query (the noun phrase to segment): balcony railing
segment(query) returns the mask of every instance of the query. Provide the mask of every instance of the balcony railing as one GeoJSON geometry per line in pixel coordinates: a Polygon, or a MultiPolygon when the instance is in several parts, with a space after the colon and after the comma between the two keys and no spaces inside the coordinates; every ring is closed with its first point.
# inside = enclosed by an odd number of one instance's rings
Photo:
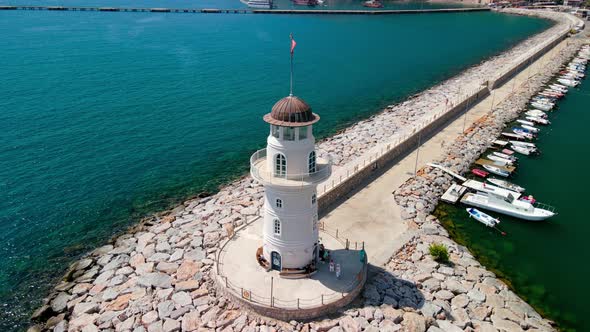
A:
{"type": "Polygon", "coordinates": [[[329,178],[331,174],[332,166],[332,157],[329,155],[320,155],[316,156],[316,163],[315,172],[311,172],[299,174],[292,174],[288,172],[285,174],[276,174],[273,169],[268,168],[266,149],[261,149],[254,153],[250,158],[251,174],[256,180],[264,184],[274,184],[290,186],[301,186],[313,184],[317,184],[329,178]]]}

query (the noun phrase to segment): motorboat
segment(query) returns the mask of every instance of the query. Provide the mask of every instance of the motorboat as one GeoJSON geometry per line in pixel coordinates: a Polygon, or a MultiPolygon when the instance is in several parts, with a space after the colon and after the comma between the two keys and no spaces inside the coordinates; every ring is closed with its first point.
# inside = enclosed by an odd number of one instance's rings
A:
{"type": "Polygon", "coordinates": [[[363,4],[364,7],[373,8],[382,8],[383,6],[383,5],[380,1],[374,0],[370,0],[363,2],[363,4]]]}
{"type": "Polygon", "coordinates": [[[521,124],[522,128],[526,129],[534,133],[538,133],[540,130],[540,129],[533,126],[533,125],[521,124]]]}
{"type": "Polygon", "coordinates": [[[534,139],[535,137],[535,135],[527,130],[523,128],[519,127],[516,127],[512,129],[515,134],[520,135],[530,140],[534,139]]]}
{"type": "Polygon", "coordinates": [[[477,168],[470,171],[475,175],[484,178],[488,176],[489,174],[489,173],[483,170],[477,168]]]}
{"type": "Polygon", "coordinates": [[[539,101],[535,101],[531,103],[531,106],[543,111],[550,111],[554,106],[554,104],[552,103],[548,103],[539,101]]]}
{"type": "Polygon", "coordinates": [[[295,5],[304,6],[314,6],[318,5],[318,4],[317,0],[292,0],[295,5]]]}
{"type": "Polygon", "coordinates": [[[561,89],[562,91],[566,92],[570,89],[566,86],[561,84],[555,83],[550,84],[549,86],[557,89],[561,89]]]}
{"type": "Polygon", "coordinates": [[[466,193],[460,201],[464,204],[507,215],[524,220],[537,221],[548,219],[556,214],[553,210],[553,208],[545,205],[540,205],[545,208],[536,207],[532,204],[530,202],[513,199],[505,199],[493,194],[485,193],[466,193]]]}
{"type": "MultiPolygon", "coordinates": [[[[518,158],[515,156],[507,154],[501,152],[493,151],[492,154],[499,157],[513,162],[514,163],[518,161],[518,158]]],[[[510,151],[510,152],[514,153],[511,151],[510,151]]]]}
{"type": "Polygon", "coordinates": [[[532,109],[524,113],[526,114],[524,115],[531,116],[545,118],[547,117],[547,114],[545,112],[538,110],[532,109]]]}
{"type": "Polygon", "coordinates": [[[487,181],[499,187],[512,191],[516,192],[521,193],[525,191],[525,188],[512,183],[505,180],[492,178],[488,178],[487,181]]]}
{"type": "Polygon", "coordinates": [[[500,135],[507,137],[515,139],[524,139],[527,137],[518,134],[512,133],[506,133],[504,132],[500,135]]]}
{"type": "Polygon", "coordinates": [[[538,124],[546,125],[550,124],[550,121],[547,120],[540,117],[531,116],[527,116],[526,119],[538,124]]]}
{"type": "Polygon", "coordinates": [[[248,7],[252,8],[265,9],[271,9],[272,7],[272,0],[248,0],[246,3],[248,7]]]}
{"type": "Polygon", "coordinates": [[[576,87],[580,83],[574,80],[567,79],[561,78],[560,77],[557,81],[567,86],[572,87],[576,87]]]}
{"type": "Polygon", "coordinates": [[[511,148],[516,152],[525,155],[529,155],[533,154],[536,150],[534,150],[534,149],[522,146],[512,145],[511,148]]]}
{"type": "Polygon", "coordinates": [[[474,208],[467,208],[466,211],[468,212],[469,216],[489,227],[494,227],[498,224],[500,223],[500,219],[494,218],[487,214],[481,211],[474,208]]]}
{"type": "Polygon", "coordinates": [[[487,154],[487,158],[497,164],[503,166],[509,165],[513,165],[514,161],[497,156],[493,154],[489,154],[488,156],[487,154]]]}
{"type": "Polygon", "coordinates": [[[536,145],[533,143],[528,142],[514,141],[510,141],[510,142],[512,145],[521,146],[529,148],[532,148],[536,149],[536,145]]]}
{"type": "Polygon", "coordinates": [[[502,169],[495,166],[489,165],[483,165],[484,169],[485,169],[491,173],[497,175],[505,177],[509,177],[511,173],[508,171],[502,169]]]}
{"type": "Polygon", "coordinates": [[[522,124],[527,125],[534,126],[534,123],[530,121],[519,119],[516,120],[516,121],[522,124]]]}

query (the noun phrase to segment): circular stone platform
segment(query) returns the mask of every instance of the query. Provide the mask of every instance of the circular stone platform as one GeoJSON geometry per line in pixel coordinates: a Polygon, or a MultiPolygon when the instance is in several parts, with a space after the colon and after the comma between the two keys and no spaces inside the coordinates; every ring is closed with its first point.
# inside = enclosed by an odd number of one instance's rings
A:
{"type": "Polygon", "coordinates": [[[346,250],[344,244],[346,240],[339,240],[326,232],[320,231],[320,239],[326,248],[331,251],[331,256],[335,263],[340,263],[342,272],[341,277],[337,279],[334,272],[329,272],[329,263],[319,263],[317,272],[308,278],[300,279],[291,279],[281,278],[278,271],[267,271],[259,265],[256,259],[256,251],[262,244],[262,219],[260,218],[250,225],[236,233],[219,252],[215,278],[219,290],[229,295],[234,299],[263,315],[284,320],[313,318],[330,313],[351,302],[363,288],[366,278],[366,263],[360,262],[360,250],[346,250]]]}

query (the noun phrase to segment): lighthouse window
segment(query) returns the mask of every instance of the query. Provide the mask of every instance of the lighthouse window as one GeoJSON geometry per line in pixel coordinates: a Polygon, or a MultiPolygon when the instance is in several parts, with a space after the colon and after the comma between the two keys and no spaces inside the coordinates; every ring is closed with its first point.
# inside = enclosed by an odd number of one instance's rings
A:
{"type": "Polygon", "coordinates": [[[315,193],[312,195],[311,201],[312,205],[315,205],[317,201],[317,197],[315,193]]]}
{"type": "Polygon", "coordinates": [[[312,225],[314,232],[317,228],[318,218],[317,214],[315,215],[314,216],[312,221],[312,225]]]}
{"type": "Polygon", "coordinates": [[[307,134],[308,128],[307,126],[305,127],[299,127],[299,140],[302,140],[307,138],[307,134]]]}
{"type": "Polygon", "coordinates": [[[295,140],[295,128],[291,127],[285,127],[283,131],[283,139],[288,141],[292,141],[295,140]]]}
{"type": "Polygon", "coordinates": [[[280,127],[273,125],[271,125],[271,135],[276,138],[279,138],[280,132],[280,127]]]}
{"type": "Polygon", "coordinates": [[[275,175],[278,176],[285,176],[286,174],[286,157],[282,154],[276,154],[275,157],[275,175]]]}
{"type": "Polygon", "coordinates": [[[316,171],[316,155],[315,151],[313,151],[309,154],[308,161],[308,172],[311,173],[315,173],[316,171]]]}
{"type": "Polygon", "coordinates": [[[277,208],[281,208],[283,207],[283,203],[281,199],[279,198],[277,198],[276,201],[276,206],[277,208]]]}
{"type": "Polygon", "coordinates": [[[276,235],[280,235],[281,233],[281,224],[280,220],[276,219],[274,219],[274,234],[276,235]]]}

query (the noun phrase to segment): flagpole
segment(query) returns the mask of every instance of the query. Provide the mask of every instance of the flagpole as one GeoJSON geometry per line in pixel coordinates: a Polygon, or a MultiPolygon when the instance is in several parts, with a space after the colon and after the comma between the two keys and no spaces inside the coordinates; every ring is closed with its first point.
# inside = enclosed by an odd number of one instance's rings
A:
{"type": "Polygon", "coordinates": [[[290,94],[288,95],[292,96],[293,88],[293,52],[291,52],[290,57],[290,94]]]}
{"type": "Polygon", "coordinates": [[[289,96],[292,96],[293,94],[293,60],[294,42],[292,33],[290,33],[291,46],[290,53],[290,92],[289,96]]]}

